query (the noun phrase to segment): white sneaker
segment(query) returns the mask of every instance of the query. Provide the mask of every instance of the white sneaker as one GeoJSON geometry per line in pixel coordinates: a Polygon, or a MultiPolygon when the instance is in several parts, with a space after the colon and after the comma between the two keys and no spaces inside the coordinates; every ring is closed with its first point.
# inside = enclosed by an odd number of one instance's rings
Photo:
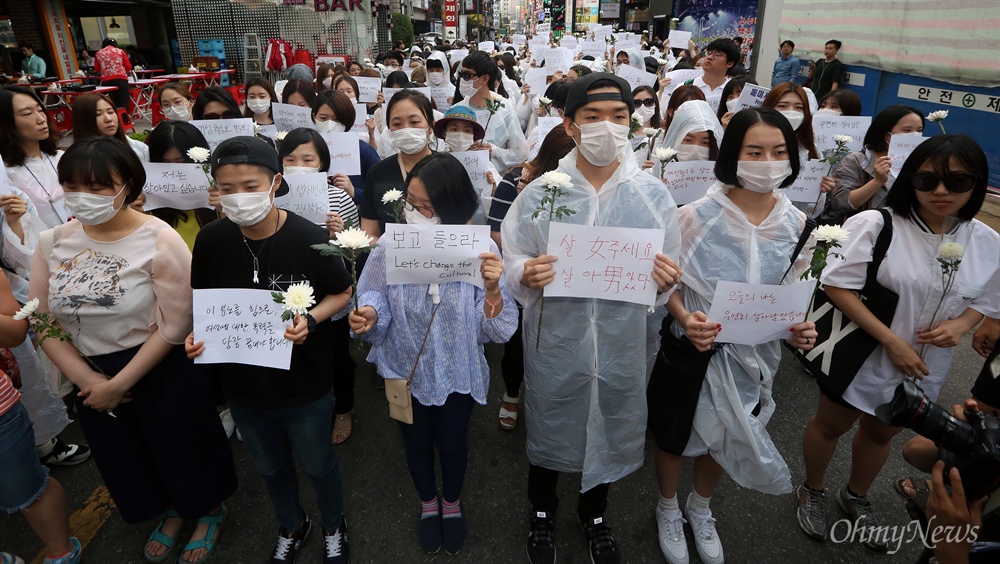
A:
{"type": "Polygon", "coordinates": [[[658,504],[655,511],[657,523],[659,543],[663,555],[670,564],[689,564],[688,549],[683,526],[686,521],[679,509],[675,512],[663,509],[658,504]]]}
{"type": "Polygon", "coordinates": [[[236,426],[229,409],[225,409],[219,413],[219,416],[226,434],[227,438],[231,438],[236,427],[236,426]]]}
{"type": "Polygon", "coordinates": [[[715,527],[715,522],[710,509],[702,511],[698,510],[691,510],[689,494],[685,507],[685,512],[695,538],[695,542],[698,554],[702,562],[706,564],[723,564],[724,560],[723,549],[715,527]]]}

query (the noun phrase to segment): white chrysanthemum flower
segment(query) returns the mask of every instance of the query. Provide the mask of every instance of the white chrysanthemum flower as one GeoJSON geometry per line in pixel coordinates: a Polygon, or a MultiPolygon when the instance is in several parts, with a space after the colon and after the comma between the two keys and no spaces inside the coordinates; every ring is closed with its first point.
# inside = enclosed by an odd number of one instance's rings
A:
{"type": "Polygon", "coordinates": [[[207,163],[210,157],[210,153],[209,149],[201,147],[193,147],[187,150],[187,155],[190,159],[196,163],[207,163]]]}
{"type": "Polygon", "coordinates": [[[401,190],[395,189],[391,189],[384,194],[381,199],[382,204],[387,204],[395,202],[400,200],[404,196],[401,190]]]}
{"type": "Polygon", "coordinates": [[[641,114],[639,114],[637,110],[631,116],[631,120],[641,123],[643,122],[643,118],[642,118],[641,114]]]}
{"type": "Polygon", "coordinates": [[[846,135],[834,135],[834,141],[839,144],[845,144],[849,143],[853,141],[853,137],[846,135]]]}
{"type": "Polygon", "coordinates": [[[364,58],[364,63],[369,64],[372,62],[371,59],[367,58],[364,58]]]}
{"type": "Polygon", "coordinates": [[[308,282],[301,282],[289,286],[287,291],[283,293],[284,298],[282,305],[285,311],[289,311],[296,315],[302,315],[306,313],[311,306],[315,305],[316,302],[313,289],[308,282]]]}
{"type": "Polygon", "coordinates": [[[288,131],[280,131],[276,133],[276,140],[284,140],[287,135],[288,131]]]}
{"type": "Polygon", "coordinates": [[[643,133],[648,137],[653,137],[653,136],[658,134],[661,130],[658,128],[653,128],[649,127],[651,128],[645,128],[643,129],[643,133]]]}
{"type": "Polygon", "coordinates": [[[490,98],[495,102],[501,102],[504,100],[503,96],[496,92],[490,92],[490,98]]]}
{"type": "Polygon", "coordinates": [[[551,171],[542,175],[541,178],[543,185],[547,187],[558,188],[567,188],[572,186],[572,179],[568,174],[557,171],[551,171]]]}
{"type": "Polygon", "coordinates": [[[949,111],[947,110],[939,110],[929,113],[927,117],[928,121],[938,122],[942,121],[948,117],[949,111]]]}
{"type": "Polygon", "coordinates": [[[952,261],[961,260],[964,255],[964,248],[961,244],[953,242],[947,242],[941,244],[938,249],[938,258],[945,261],[952,261]]]}
{"type": "Polygon", "coordinates": [[[653,150],[653,157],[659,161],[664,162],[672,159],[677,156],[677,151],[670,147],[661,147],[653,150]]]}
{"type": "Polygon", "coordinates": [[[538,100],[540,104],[548,106],[552,103],[552,100],[546,97],[542,96],[538,100]]]}
{"type": "Polygon", "coordinates": [[[39,306],[39,298],[34,298],[28,302],[14,314],[13,319],[17,321],[26,319],[30,317],[34,314],[39,306]]]}
{"type": "Polygon", "coordinates": [[[837,225],[823,225],[815,228],[815,236],[817,241],[821,241],[842,246],[848,239],[850,235],[849,231],[837,225]]]}
{"type": "Polygon", "coordinates": [[[367,234],[364,230],[356,227],[351,227],[336,234],[336,240],[330,240],[330,244],[346,249],[357,250],[368,248],[374,239],[367,234]]]}
{"type": "Polygon", "coordinates": [[[657,59],[657,61],[658,65],[663,66],[667,65],[669,61],[665,59],[657,59]]]}

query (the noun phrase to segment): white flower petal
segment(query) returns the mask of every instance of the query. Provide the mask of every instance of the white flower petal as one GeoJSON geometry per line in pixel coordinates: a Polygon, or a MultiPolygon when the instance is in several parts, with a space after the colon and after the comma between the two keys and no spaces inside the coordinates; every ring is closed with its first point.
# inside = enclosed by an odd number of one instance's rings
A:
{"type": "Polygon", "coordinates": [[[331,241],[332,245],[347,249],[356,250],[368,248],[374,239],[368,236],[366,232],[359,228],[355,227],[351,227],[342,231],[336,235],[336,239],[331,241]]]}
{"type": "Polygon", "coordinates": [[[554,188],[567,188],[572,186],[572,179],[568,174],[560,172],[556,170],[545,173],[540,177],[544,186],[554,188]]]}
{"type": "Polygon", "coordinates": [[[190,159],[196,163],[207,163],[210,157],[210,153],[209,149],[201,147],[193,147],[187,150],[187,155],[190,159]]]}
{"type": "Polygon", "coordinates": [[[961,244],[953,242],[947,242],[941,244],[938,249],[938,258],[947,261],[961,260],[964,255],[964,248],[961,244]]]}
{"type": "Polygon", "coordinates": [[[398,201],[404,196],[401,190],[395,189],[388,190],[383,196],[381,200],[382,204],[387,204],[398,201]]]}
{"type": "Polygon", "coordinates": [[[850,232],[839,226],[835,225],[824,225],[816,228],[815,232],[815,237],[817,241],[822,241],[830,243],[834,243],[842,246],[849,238],[850,232]]]}

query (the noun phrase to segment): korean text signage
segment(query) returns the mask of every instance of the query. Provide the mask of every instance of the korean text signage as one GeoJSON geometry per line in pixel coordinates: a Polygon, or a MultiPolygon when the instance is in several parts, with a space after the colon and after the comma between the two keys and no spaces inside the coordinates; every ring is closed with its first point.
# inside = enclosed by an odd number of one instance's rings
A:
{"type": "Polygon", "coordinates": [[[444,7],[444,25],[446,29],[446,37],[450,39],[455,39],[458,26],[458,0],[445,0],[444,7]]]}

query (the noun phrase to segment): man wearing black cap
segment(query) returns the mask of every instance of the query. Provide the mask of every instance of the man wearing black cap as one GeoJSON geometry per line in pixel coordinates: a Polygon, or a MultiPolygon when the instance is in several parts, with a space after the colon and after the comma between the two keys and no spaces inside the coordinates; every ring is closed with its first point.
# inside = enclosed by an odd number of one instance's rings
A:
{"type": "MultiPolygon", "coordinates": [[[[555,563],[556,552],[553,534],[557,504],[556,485],[560,472],[583,473],[576,514],[589,539],[592,562],[599,564],[620,563],[619,549],[604,518],[610,485],[642,466],[646,424],[646,381],[656,349],[655,329],[666,312],[660,307],[650,316],[646,305],[586,298],[552,298],[546,301],[539,348],[534,346],[539,324],[542,289],[553,281],[559,267],[554,256],[545,255],[550,218],[537,212],[546,193],[542,177],[529,184],[515,200],[501,227],[508,289],[524,307],[523,334],[531,342],[525,346],[525,402],[529,468],[528,487],[532,510],[527,550],[531,563],[555,563]]],[[[668,191],[658,179],[640,171],[632,155],[628,135],[634,104],[628,83],[615,75],[597,73],[578,78],[569,88],[564,109],[564,128],[578,146],[559,162],[558,170],[572,181],[555,203],[576,212],[556,221],[590,226],[664,229],[663,245],[650,265],[651,280],[658,286],[657,305],[662,306],[680,277],[680,269],[669,257],[681,252],[676,206],[668,191]]]]}
{"type": "MultiPolygon", "coordinates": [[[[334,332],[330,318],[345,307],[351,295],[351,278],[341,260],[334,256],[324,257],[310,245],[328,242],[327,231],[292,213],[273,206],[274,198],[288,192],[274,148],[255,137],[236,137],[222,142],[211,155],[212,174],[218,186],[225,219],[208,224],[197,235],[192,258],[192,288],[217,288],[260,289],[283,293],[293,283],[306,282],[312,286],[317,304],[287,327],[284,337],[294,343],[289,370],[233,363],[212,365],[218,371],[229,406],[253,462],[264,481],[280,525],[277,543],[270,563],[293,563],[312,526],[309,517],[300,505],[294,456],[313,483],[322,520],[325,564],[347,564],[349,558],[340,469],[331,441],[334,399],[331,391],[333,368],[344,363],[330,357],[334,332]]],[[[187,354],[193,358],[205,352],[205,343],[195,342],[191,334],[186,341],[187,354]]]]}

